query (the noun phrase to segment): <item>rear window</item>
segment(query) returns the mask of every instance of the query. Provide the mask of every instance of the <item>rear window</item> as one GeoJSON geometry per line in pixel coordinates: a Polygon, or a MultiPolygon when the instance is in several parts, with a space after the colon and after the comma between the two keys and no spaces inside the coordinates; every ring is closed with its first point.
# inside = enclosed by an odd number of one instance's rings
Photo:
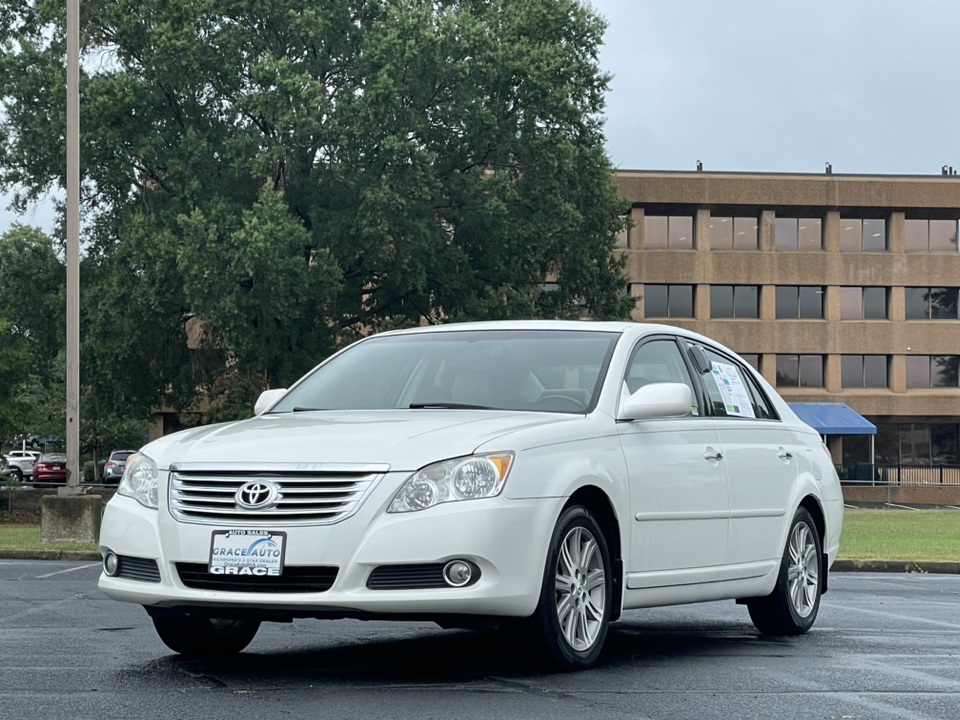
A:
{"type": "Polygon", "coordinates": [[[40,457],[39,461],[45,463],[49,463],[66,462],[66,456],[63,454],[45,454],[40,457]]]}
{"type": "Polygon", "coordinates": [[[134,452],[115,452],[111,454],[111,460],[117,461],[122,460],[124,461],[131,456],[134,452]]]}

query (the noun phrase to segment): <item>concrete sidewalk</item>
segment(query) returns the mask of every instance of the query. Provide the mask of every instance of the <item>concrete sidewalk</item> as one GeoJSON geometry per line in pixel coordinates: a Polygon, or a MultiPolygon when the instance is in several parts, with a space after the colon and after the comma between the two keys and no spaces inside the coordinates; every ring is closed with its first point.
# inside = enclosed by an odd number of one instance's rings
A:
{"type": "MultiPolygon", "coordinates": [[[[878,572],[934,574],[960,574],[960,562],[928,561],[930,562],[899,561],[858,560],[842,559],[834,562],[831,572],[878,572]]],[[[49,550],[0,550],[0,559],[41,560],[82,561],[101,561],[100,553],[93,551],[71,551],[51,549],[49,550]]]]}

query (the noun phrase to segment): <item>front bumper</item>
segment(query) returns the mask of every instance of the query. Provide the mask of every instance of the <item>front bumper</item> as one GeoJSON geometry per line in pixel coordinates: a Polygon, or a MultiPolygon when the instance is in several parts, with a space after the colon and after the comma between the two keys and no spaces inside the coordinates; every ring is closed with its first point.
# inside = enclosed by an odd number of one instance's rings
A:
{"type": "Polygon", "coordinates": [[[332,525],[262,527],[287,533],[285,566],[336,566],[339,570],[333,585],[324,592],[273,593],[202,590],[187,587],[180,579],[175,563],[209,563],[212,531],[237,527],[175,522],[164,506],[155,511],[119,494],[109,502],[102,522],[100,552],[156,560],[161,582],[147,582],[101,575],[98,588],[113,599],[141,604],[150,608],[226,609],[263,613],[264,618],[286,614],[291,616],[442,615],[529,616],[537,606],[549,538],[563,502],[562,498],[511,500],[502,497],[443,504],[421,512],[388,514],[384,511],[405,476],[393,478],[387,474],[354,515],[332,525]],[[468,587],[389,590],[367,589],[369,574],[379,565],[441,563],[455,559],[468,560],[480,568],[480,580],[468,587]]]}

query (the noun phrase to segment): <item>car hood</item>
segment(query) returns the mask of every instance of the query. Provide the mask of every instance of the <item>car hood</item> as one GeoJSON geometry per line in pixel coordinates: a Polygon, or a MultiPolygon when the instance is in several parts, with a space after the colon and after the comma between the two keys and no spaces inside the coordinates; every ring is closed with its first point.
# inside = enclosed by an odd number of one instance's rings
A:
{"type": "MultiPolygon", "coordinates": [[[[165,470],[172,464],[193,462],[216,463],[246,462],[251,463],[386,463],[392,471],[413,471],[433,461],[470,454],[481,445],[523,430],[585,420],[583,415],[493,411],[423,409],[419,410],[321,411],[265,415],[234,423],[215,425],[179,432],[150,443],[141,450],[165,470]]],[[[503,447],[490,450],[520,450],[504,439],[503,447]]]]}

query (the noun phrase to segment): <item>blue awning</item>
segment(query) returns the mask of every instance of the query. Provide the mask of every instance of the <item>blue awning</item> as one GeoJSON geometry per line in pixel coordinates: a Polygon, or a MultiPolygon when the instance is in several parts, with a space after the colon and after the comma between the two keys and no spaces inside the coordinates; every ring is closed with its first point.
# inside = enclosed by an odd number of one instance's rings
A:
{"type": "Polygon", "coordinates": [[[794,402],[788,404],[801,420],[812,427],[822,435],[876,435],[877,427],[844,403],[820,403],[794,402]]]}

